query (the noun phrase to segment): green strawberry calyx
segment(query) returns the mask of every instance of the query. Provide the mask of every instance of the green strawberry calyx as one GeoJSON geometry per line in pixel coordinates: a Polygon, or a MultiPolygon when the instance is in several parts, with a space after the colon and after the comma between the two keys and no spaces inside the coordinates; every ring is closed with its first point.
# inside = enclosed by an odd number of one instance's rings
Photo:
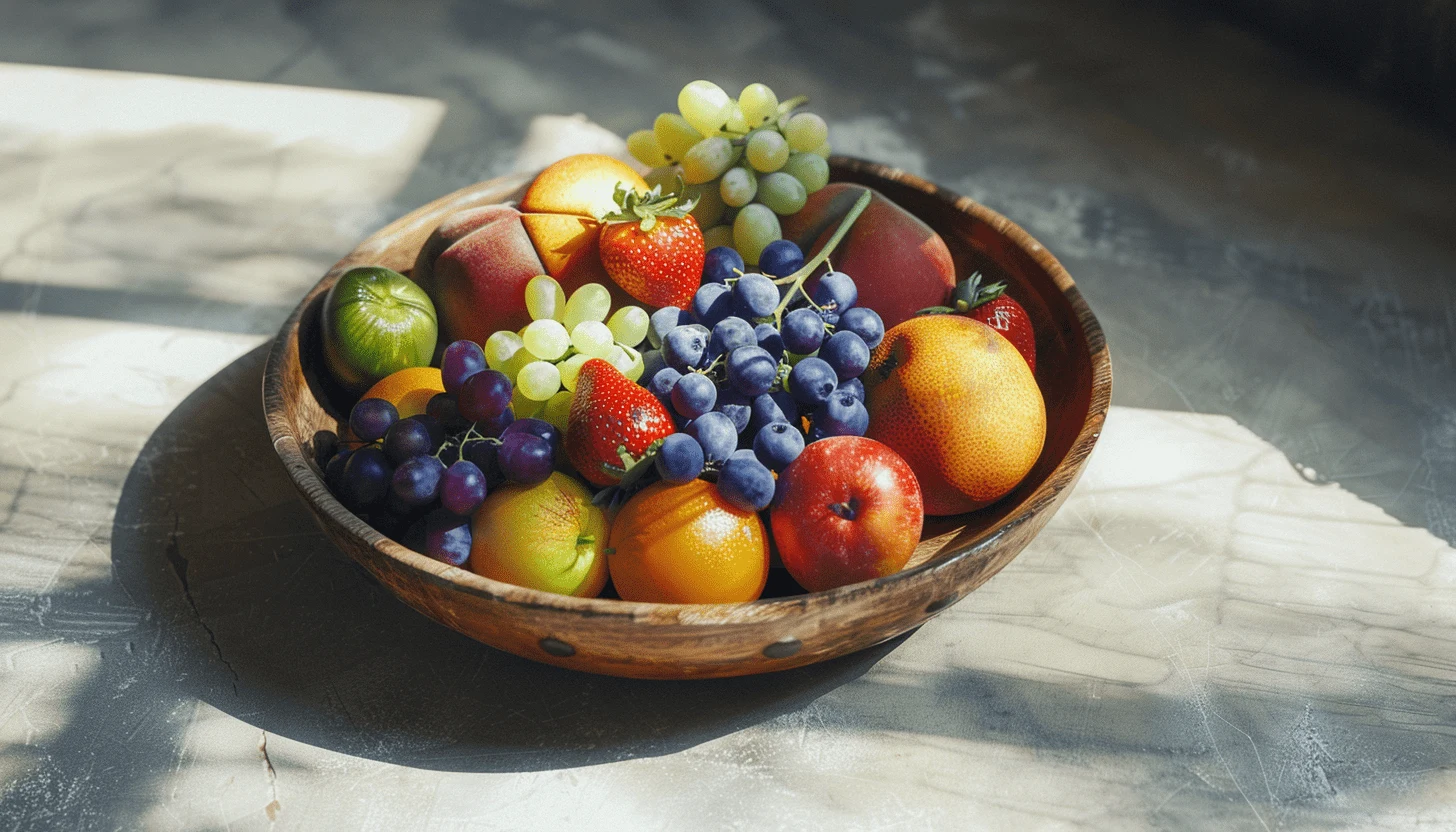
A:
{"type": "Polygon", "coordinates": [[[956,285],[952,290],[950,305],[930,306],[917,311],[915,315],[952,314],[966,314],[976,308],[1002,296],[1007,288],[1005,282],[998,282],[984,285],[982,275],[978,270],[956,285]]]}
{"type": "Polygon", "coordinates": [[[663,193],[659,184],[644,194],[619,182],[613,196],[618,209],[599,218],[602,223],[638,222],[641,232],[648,233],[655,227],[659,218],[685,219],[696,205],[696,199],[680,200],[680,193],[663,193]]]}

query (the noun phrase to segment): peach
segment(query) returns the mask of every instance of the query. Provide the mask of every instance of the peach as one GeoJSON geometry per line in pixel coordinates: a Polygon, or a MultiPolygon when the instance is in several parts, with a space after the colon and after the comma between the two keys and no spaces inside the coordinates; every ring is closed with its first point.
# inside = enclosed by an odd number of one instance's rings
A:
{"type": "Polygon", "coordinates": [[[463,211],[447,219],[431,236],[422,249],[415,268],[415,278],[435,302],[444,344],[461,338],[483,343],[494,331],[505,329],[514,331],[530,322],[524,301],[524,288],[531,278],[543,272],[543,265],[523,226],[520,213],[511,206],[497,205],[463,211]],[[439,255],[430,260],[431,252],[439,249],[439,255]],[[452,241],[452,235],[467,232],[452,241]]]}
{"type": "MultiPolygon", "coordinates": [[[[887,329],[912,317],[919,309],[944,303],[955,284],[954,264],[944,240],[925,223],[874,189],[870,189],[872,200],[830,259],[835,269],[847,273],[855,280],[859,293],[859,303],[878,312],[887,329]]],[[[832,183],[811,195],[802,211],[783,219],[783,237],[796,241],[809,256],[827,240],[866,187],[847,183],[832,183]]],[[[806,287],[811,293],[818,280],[811,279],[806,287]]]]}
{"type": "Polygon", "coordinates": [[[565,158],[543,170],[530,185],[520,203],[520,210],[525,213],[548,213],[576,215],[595,219],[616,209],[614,194],[618,184],[625,184],[644,192],[648,189],[645,181],[631,167],[612,157],[599,154],[580,154],[565,158]]]}

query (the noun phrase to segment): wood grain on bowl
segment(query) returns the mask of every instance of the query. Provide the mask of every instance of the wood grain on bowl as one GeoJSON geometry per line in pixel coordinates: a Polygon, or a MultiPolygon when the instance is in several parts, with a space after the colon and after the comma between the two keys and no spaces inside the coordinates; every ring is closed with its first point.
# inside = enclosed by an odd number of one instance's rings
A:
{"type": "Polygon", "coordinates": [[[312,320],[317,300],[347,268],[370,263],[408,272],[429,234],[446,217],[459,210],[519,198],[530,177],[506,177],[472,186],[422,207],[372,235],[331,270],[301,302],[272,346],[263,381],[265,412],[274,447],[316,519],[333,542],[411,606],[440,623],[494,647],[543,662],[586,671],[639,678],[723,677],[768,672],[809,664],[860,650],[900,635],[965,597],[1013,559],[1049,520],[1079,476],[1102,429],[1111,394],[1111,361],[1097,320],[1056,258],[1016,225],[990,209],[893,168],[845,157],[831,159],[832,179],[871,186],[921,218],[945,238],[960,277],[978,269],[992,279],[1008,279],[1038,328],[1038,377],[1048,409],[1048,431],[1043,454],[1029,475],[1010,495],[986,510],[955,517],[928,518],[922,541],[906,569],[885,578],[828,591],[739,604],[669,605],[567,597],[495,582],[407,549],[376,531],[343,507],[325,487],[308,446],[316,430],[335,428],[345,405],[318,372],[312,320]]]}

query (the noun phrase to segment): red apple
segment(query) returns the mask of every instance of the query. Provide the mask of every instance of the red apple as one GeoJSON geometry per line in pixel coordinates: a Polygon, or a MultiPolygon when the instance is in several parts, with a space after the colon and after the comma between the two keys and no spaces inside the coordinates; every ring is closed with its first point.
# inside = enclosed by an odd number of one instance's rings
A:
{"type": "Polygon", "coordinates": [[[771,518],[773,537],[785,567],[802,586],[813,592],[890,575],[905,566],[919,542],[924,516],[920,486],[908,464],[888,446],[864,437],[843,436],[822,439],[810,444],[781,474],[771,518]]]}

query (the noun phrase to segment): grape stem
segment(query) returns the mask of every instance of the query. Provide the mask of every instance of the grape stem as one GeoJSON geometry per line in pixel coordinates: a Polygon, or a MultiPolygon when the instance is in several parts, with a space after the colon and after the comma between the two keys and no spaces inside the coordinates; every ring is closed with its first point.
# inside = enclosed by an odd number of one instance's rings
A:
{"type": "Polygon", "coordinates": [[[781,329],[783,313],[801,290],[803,285],[819,266],[827,261],[829,256],[846,235],[851,227],[871,201],[872,193],[866,189],[848,212],[839,226],[820,251],[807,261],[801,268],[790,275],[773,281],[778,285],[793,284],[790,290],[773,312],[776,327],[781,329]]]}

